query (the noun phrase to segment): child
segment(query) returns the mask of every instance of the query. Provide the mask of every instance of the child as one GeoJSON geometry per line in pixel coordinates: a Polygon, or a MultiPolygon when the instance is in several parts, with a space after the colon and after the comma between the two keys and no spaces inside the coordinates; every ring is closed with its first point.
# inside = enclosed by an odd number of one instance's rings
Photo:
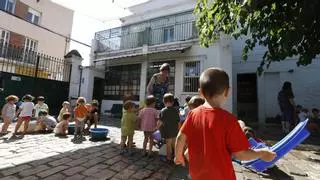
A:
{"type": "Polygon", "coordinates": [[[89,130],[94,123],[94,128],[97,128],[99,115],[98,102],[99,101],[93,100],[91,104],[90,103],[90,107],[87,119],[87,125],[88,125],[86,129],[86,131],[90,131],[89,130]]]}
{"type": "Polygon", "coordinates": [[[185,164],[183,155],[183,151],[187,141],[188,143],[189,159],[189,167],[191,178],[194,180],[211,179],[227,179],[229,180],[236,179],[231,160],[232,156],[234,156],[240,160],[249,160],[259,158],[265,161],[270,161],[274,159],[276,154],[265,149],[251,150],[247,138],[240,127],[236,117],[221,108],[222,105],[227,101],[229,90],[229,78],[226,72],[218,68],[209,68],[202,73],[200,77],[200,90],[201,96],[205,98],[205,104],[191,111],[188,116],[179,133],[176,144],[176,164],[185,164]]]}
{"type": "Polygon", "coordinates": [[[77,108],[76,106],[74,110],[75,124],[75,135],[72,141],[85,140],[85,139],[83,136],[83,132],[86,120],[86,118],[88,114],[88,110],[86,106],[86,101],[84,97],[79,97],[77,100],[77,108]]]}
{"type": "Polygon", "coordinates": [[[24,129],[23,133],[25,134],[27,132],[29,124],[29,122],[31,119],[34,107],[34,103],[32,102],[33,98],[31,95],[27,94],[22,98],[23,102],[20,107],[17,113],[19,116],[18,121],[15,127],[15,129],[13,135],[14,136],[15,136],[22,123],[24,122],[24,129]]]}
{"type": "Polygon", "coordinates": [[[172,94],[168,93],[164,95],[163,100],[165,106],[166,107],[161,110],[159,117],[161,117],[159,119],[158,128],[162,127],[161,133],[161,137],[165,139],[166,141],[166,153],[167,155],[166,160],[171,163],[173,157],[172,156],[174,152],[174,147],[176,139],[178,132],[178,126],[180,119],[178,110],[173,107],[174,101],[174,97],[172,94]]]}
{"type": "Polygon", "coordinates": [[[58,136],[66,136],[67,134],[66,132],[68,128],[69,122],[71,119],[71,114],[69,112],[65,112],[62,116],[62,119],[61,120],[57,125],[54,130],[55,135],[58,136]]]}
{"type": "Polygon", "coordinates": [[[34,107],[34,117],[37,118],[38,118],[39,112],[43,110],[47,112],[49,112],[49,109],[47,104],[45,103],[44,102],[45,98],[43,96],[39,96],[37,99],[37,103],[34,107]]]}
{"type": "Polygon", "coordinates": [[[301,107],[303,106],[298,107],[300,106],[297,106],[298,118],[300,122],[302,122],[306,120],[307,118],[308,120],[308,113],[309,113],[308,109],[301,107]]]}
{"type": "Polygon", "coordinates": [[[315,108],[313,108],[311,112],[311,114],[309,124],[308,126],[311,131],[320,132],[320,123],[319,110],[315,108]]]}
{"type": "Polygon", "coordinates": [[[189,112],[188,102],[190,101],[191,97],[192,96],[187,96],[185,99],[186,103],[184,105],[183,109],[180,110],[180,122],[183,123],[183,122],[186,118],[189,112]]]}
{"type": "Polygon", "coordinates": [[[38,122],[40,125],[42,130],[44,131],[48,130],[50,131],[54,131],[52,130],[56,127],[57,123],[56,119],[52,116],[48,115],[48,112],[44,110],[41,110],[38,115],[38,122]]]}
{"type": "Polygon", "coordinates": [[[62,105],[62,107],[59,113],[58,120],[60,122],[63,120],[62,117],[64,113],[69,112],[70,104],[68,101],[64,101],[62,105]]]}
{"type": "Polygon", "coordinates": [[[140,122],[140,129],[145,132],[144,133],[143,151],[143,155],[146,156],[147,154],[146,150],[147,144],[148,142],[149,144],[149,151],[148,156],[151,157],[152,155],[153,140],[152,136],[153,132],[157,129],[158,112],[155,108],[155,102],[156,100],[154,96],[151,95],[147,97],[146,102],[146,107],[141,110],[139,114],[140,122]]]}
{"type": "Polygon", "coordinates": [[[134,102],[129,100],[130,101],[126,101],[123,106],[124,108],[122,117],[121,122],[121,150],[120,154],[122,154],[122,155],[126,152],[125,148],[127,139],[128,139],[128,152],[130,157],[132,154],[132,148],[134,131],[136,124],[137,115],[136,117],[135,103],[134,102]]]}
{"type": "Polygon", "coordinates": [[[15,103],[18,101],[18,97],[14,95],[11,95],[5,98],[5,99],[7,103],[6,103],[2,109],[2,117],[4,121],[4,123],[2,127],[1,133],[0,134],[2,135],[7,133],[7,130],[10,124],[15,117],[16,113],[16,107],[15,103]]]}

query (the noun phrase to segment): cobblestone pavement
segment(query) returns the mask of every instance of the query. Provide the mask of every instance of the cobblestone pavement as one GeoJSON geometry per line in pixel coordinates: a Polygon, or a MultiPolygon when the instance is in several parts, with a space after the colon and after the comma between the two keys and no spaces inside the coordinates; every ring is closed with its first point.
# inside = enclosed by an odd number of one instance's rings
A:
{"type": "MultiPolygon", "coordinates": [[[[134,139],[137,146],[137,152],[133,157],[119,156],[119,146],[120,138],[119,119],[104,118],[100,121],[110,129],[110,139],[106,141],[98,142],[89,141],[89,137],[81,144],[75,144],[71,142],[72,135],[67,138],[60,138],[56,137],[52,134],[25,135],[22,139],[10,139],[10,134],[0,138],[0,180],[9,179],[26,179],[30,180],[37,179],[57,180],[64,179],[72,179],[76,180],[83,179],[186,179],[187,171],[185,168],[162,163],[157,156],[150,159],[141,156],[140,150],[143,136],[141,132],[136,132],[134,139]]],[[[280,160],[276,167],[264,174],[258,174],[251,171],[238,165],[234,165],[238,180],[239,179],[320,179],[320,151],[316,149],[312,151],[295,150],[280,160]]]]}

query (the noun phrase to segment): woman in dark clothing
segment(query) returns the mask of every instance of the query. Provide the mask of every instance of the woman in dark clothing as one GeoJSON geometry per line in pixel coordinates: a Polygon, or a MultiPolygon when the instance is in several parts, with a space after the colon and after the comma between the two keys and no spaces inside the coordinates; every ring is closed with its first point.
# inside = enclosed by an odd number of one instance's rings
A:
{"type": "Polygon", "coordinates": [[[148,96],[149,95],[153,95],[156,99],[156,103],[155,108],[158,110],[162,110],[160,109],[164,108],[163,99],[164,94],[168,93],[169,81],[169,77],[170,65],[167,63],[163,63],[160,68],[160,72],[153,75],[147,87],[148,96]]]}
{"type": "Polygon", "coordinates": [[[290,132],[290,128],[291,122],[295,122],[295,108],[294,95],[292,89],[292,85],[290,82],[286,81],[287,82],[284,82],[282,89],[278,94],[278,101],[282,115],[282,129],[284,133],[288,133],[290,132]]]}

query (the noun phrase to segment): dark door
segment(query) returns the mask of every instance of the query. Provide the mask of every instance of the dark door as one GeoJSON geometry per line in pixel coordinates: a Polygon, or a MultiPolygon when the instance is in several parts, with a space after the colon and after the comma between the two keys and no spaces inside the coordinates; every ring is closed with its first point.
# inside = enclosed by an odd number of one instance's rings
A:
{"type": "Polygon", "coordinates": [[[94,85],[92,99],[98,100],[99,104],[99,109],[101,108],[101,104],[104,94],[105,79],[96,77],[94,77],[94,85]]]}

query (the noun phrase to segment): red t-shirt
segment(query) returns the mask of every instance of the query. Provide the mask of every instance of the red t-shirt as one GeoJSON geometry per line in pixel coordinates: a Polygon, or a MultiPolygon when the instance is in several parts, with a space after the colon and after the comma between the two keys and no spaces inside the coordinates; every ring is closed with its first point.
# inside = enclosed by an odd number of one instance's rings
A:
{"type": "Polygon", "coordinates": [[[250,146],[246,137],[239,125],[236,117],[223,109],[217,108],[209,108],[204,106],[200,106],[189,113],[185,123],[182,125],[182,132],[187,136],[189,159],[189,169],[192,180],[202,180],[206,179],[223,180],[231,180],[236,179],[232,164],[232,158],[231,156],[233,153],[249,149],[250,146]]]}

